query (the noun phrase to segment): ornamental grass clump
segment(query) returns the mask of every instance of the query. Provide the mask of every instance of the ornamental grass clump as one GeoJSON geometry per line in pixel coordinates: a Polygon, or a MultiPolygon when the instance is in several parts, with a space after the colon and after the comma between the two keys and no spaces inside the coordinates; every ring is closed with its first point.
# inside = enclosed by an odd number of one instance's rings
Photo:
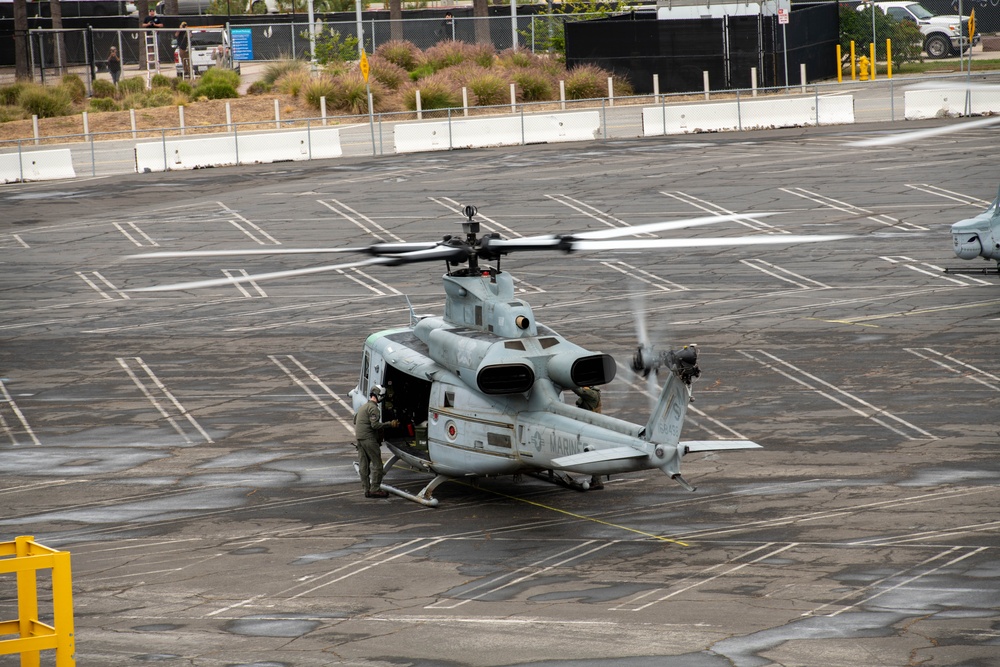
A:
{"type": "Polygon", "coordinates": [[[375,50],[374,55],[395,64],[409,72],[416,68],[421,58],[421,53],[414,43],[405,40],[392,40],[382,44],[375,50]]]}
{"type": "Polygon", "coordinates": [[[416,100],[416,92],[419,87],[421,98],[421,110],[447,109],[459,107],[461,103],[460,93],[455,90],[453,84],[444,77],[436,75],[422,80],[416,85],[403,92],[403,100],[405,108],[413,112],[417,109],[416,100]]]}
{"type": "Polygon", "coordinates": [[[607,95],[607,83],[608,73],[600,68],[593,65],[583,65],[574,68],[568,72],[565,81],[566,98],[570,100],[579,100],[601,98],[607,95]]]}

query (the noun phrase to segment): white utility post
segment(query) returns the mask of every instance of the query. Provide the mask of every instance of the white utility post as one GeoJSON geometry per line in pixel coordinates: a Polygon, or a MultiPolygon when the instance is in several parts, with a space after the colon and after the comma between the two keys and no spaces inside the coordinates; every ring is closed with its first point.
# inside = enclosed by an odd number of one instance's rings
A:
{"type": "Polygon", "coordinates": [[[317,70],[317,64],[315,51],[316,43],[315,23],[314,4],[313,0],[307,0],[307,6],[309,27],[310,59],[311,67],[314,72],[317,70]]]}

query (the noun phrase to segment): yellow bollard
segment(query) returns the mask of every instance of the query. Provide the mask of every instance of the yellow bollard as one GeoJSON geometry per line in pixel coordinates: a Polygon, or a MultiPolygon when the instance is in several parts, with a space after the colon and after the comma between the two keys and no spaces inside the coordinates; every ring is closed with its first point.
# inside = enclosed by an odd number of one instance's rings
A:
{"type": "Polygon", "coordinates": [[[838,43],[836,46],[837,72],[838,83],[842,83],[843,68],[842,59],[842,54],[841,47],[838,43]]]}
{"type": "Polygon", "coordinates": [[[876,61],[875,44],[873,41],[870,45],[870,55],[871,53],[870,62],[870,78],[873,82],[876,77],[876,61]]]}
{"type": "Polygon", "coordinates": [[[868,81],[869,77],[868,58],[863,55],[858,59],[858,65],[860,72],[860,81],[868,81]]]}
{"type": "Polygon", "coordinates": [[[856,62],[855,45],[854,41],[850,41],[850,51],[851,73],[851,80],[857,80],[856,71],[856,62]]]}
{"type": "Polygon", "coordinates": [[[887,69],[887,78],[892,79],[892,60],[891,43],[891,39],[886,38],[886,43],[887,69]]]}

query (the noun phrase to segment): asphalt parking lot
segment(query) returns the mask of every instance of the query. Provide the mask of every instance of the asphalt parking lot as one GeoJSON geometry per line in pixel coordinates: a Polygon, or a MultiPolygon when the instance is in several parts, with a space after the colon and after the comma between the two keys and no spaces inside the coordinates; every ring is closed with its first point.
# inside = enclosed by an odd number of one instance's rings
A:
{"type": "MultiPolygon", "coordinates": [[[[1000,484],[997,355],[1000,279],[942,274],[940,267],[965,265],[952,256],[948,225],[982,211],[997,192],[997,126],[892,148],[858,149],[849,141],[890,128],[880,125],[435,153],[3,186],[0,289],[0,542],[22,534],[72,553],[77,665],[378,665],[721,666],[994,665],[1000,640],[1000,484]],[[308,248],[436,239],[458,231],[462,204],[477,205],[485,229],[511,236],[612,227],[722,212],[780,212],[757,223],[727,223],[663,236],[736,236],[748,234],[851,234],[833,243],[636,252],[512,255],[501,262],[541,321],[581,345],[626,360],[637,342],[631,304],[640,303],[656,341],[700,344],[702,372],[683,437],[756,440],[762,451],[688,455],[683,473],[699,490],[689,493],[658,472],[614,477],[603,491],[575,492],[528,477],[443,484],[434,510],[399,499],[364,499],[353,470],[348,391],[357,383],[362,342],[374,331],[408,323],[407,295],[418,312],[441,312],[440,265],[360,269],[180,292],[130,292],[140,286],[331,264],[330,258],[296,255],[141,261],[128,255],[157,250],[308,248]]],[[[644,424],[650,407],[643,385],[623,370],[604,392],[605,412],[644,424]]],[[[0,575],[0,620],[17,617],[13,577],[0,575]]],[[[393,471],[392,483],[413,490],[427,480],[415,473],[393,471]]]]}

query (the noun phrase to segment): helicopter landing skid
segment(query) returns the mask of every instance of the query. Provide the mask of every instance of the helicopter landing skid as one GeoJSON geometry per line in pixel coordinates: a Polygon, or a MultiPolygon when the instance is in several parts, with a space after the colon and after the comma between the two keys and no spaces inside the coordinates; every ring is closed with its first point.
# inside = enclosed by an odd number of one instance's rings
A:
{"type": "Polygon", "coordinates": [[[571,489],[579,491],[587,491],[591,488],[590,483],[590,478],[585,478],[584,481],[578,481],[566,473],[559,471],[550,470],[543,472],[529,472],[528,474],[543,481],[549,482],[571,489]]]}
{"type": "Polygon", "coordinates": [[[994,268],[987,267],[981,268],[968,268],[962,267],[960,268],[946,268],[942,271],[947,274],[970,275],[1000,275],[1000,267],[994,268]]]}
{"type": "MultiPolygon", "coordinates": [[[[429,507],[437,507],[439,500],[431,496],[434,489],[449,478],[443,475],[438,475],[417,494],[412,494],[381,482],[380,488],[400,497],[423,505],[429,507]]],[[[384,468],[386,471],[394,465],[399,458],[394,456],[385,464],[384,468]]],[[[354,468],[360,477],[360,470],[358,462],[353,462],[354,468]]]]}

